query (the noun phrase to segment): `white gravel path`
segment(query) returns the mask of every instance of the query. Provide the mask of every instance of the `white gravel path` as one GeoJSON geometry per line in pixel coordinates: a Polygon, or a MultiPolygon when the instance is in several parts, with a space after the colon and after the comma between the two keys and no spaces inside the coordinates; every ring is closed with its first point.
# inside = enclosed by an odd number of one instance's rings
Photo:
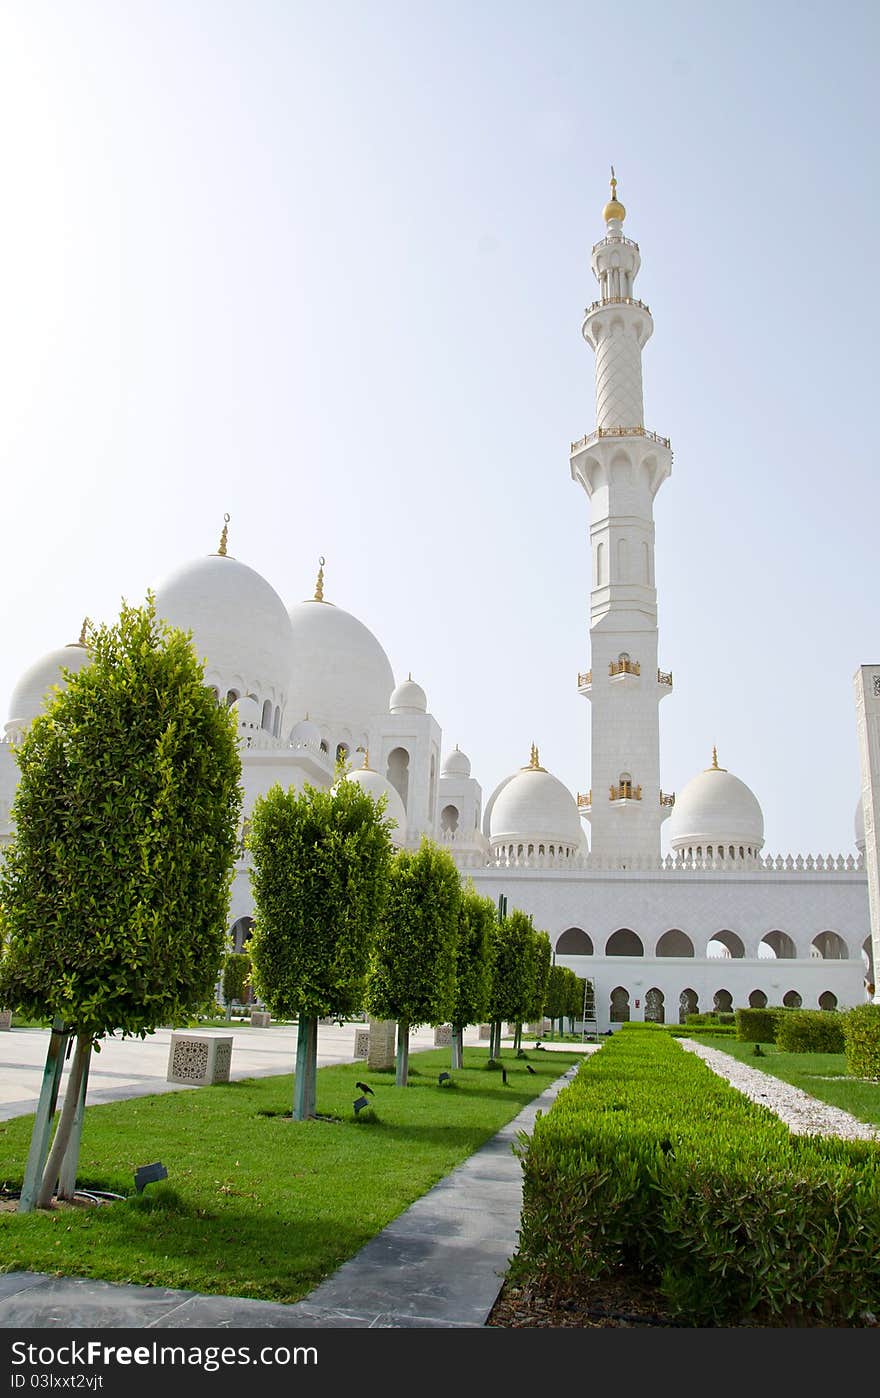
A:
{"type": "Polygon", "coordinates": [[[850,1139],[880,1140],[880,1129],[863,1122],[843,1110],[820,1101],[801,1090],[759,1070],[746,1065],[730,1055],[687,1039],[679,1039],[681,1047],[699,1055],[713,1071],[750,1099],[773,1110],[794,1134],[832,1135],[850,1139]]]}

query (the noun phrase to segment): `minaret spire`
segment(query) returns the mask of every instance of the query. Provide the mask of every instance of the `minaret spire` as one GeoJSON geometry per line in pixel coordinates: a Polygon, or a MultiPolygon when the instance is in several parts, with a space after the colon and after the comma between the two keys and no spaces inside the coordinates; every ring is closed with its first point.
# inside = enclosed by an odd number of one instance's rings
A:
{"type": "Polygon", "coordinates": [[[659,776],[659,699],[671,690],[671,676],[658,670],[657,604],[654,583],[654,495],[671,470],[672,456],[668,440],[645,428],[642,379],[642,352],[654,329],[650,309],[634,295],[640,264],[639,245],[622,233],[626,210],[617,195],[618,180],[612,165],[610,198],[602,210],[606,233],[592,248],[592,265],[600,296],[585,311],[581,333],[595,354],[596,426],[571,447],[571,476],[583,486],[591,502],[591,669],[579,676],[579,689],[592,702],[591,791],[612,793],[608,799],[594,799],[589,810],[593,856],[624,866],[633,858],[660,858],[660,822],[670,812],[671,802],[661,803],[659,776]]]}

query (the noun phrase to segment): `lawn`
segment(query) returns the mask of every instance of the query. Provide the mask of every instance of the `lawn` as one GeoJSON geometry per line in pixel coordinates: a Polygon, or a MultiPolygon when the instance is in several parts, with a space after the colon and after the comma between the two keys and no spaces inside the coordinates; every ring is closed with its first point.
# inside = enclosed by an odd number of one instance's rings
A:
{"type": "MultiPolygon", "coordinates": [[[[317,1111],[335,1119],[293,1123],[288,1116],[292,1095],[290,1075],[152,1096],[88,1108],[83,1134],[78,1185],[126,1194],[127,1200],[96,1208],[70,1208],[24,1215],[0,1211],[1,1270],[25,1269],[291,1302],[299,1299],[512,1118],[581,1056],[577,1054],[532,1052],[524,1059],[502,1052],[509,1083],[485,1067],[489,1051],[472,1047],[450,1085],[440,1087],[437,1074],[450,1068],[447,1048],[411,1055],[411,1086],[396,1089],[393,1073],[371,1072],[363,1062],[319,1069],[317,1111]],[[133,1171],[158,1159],[168,1168],[168,1180],[134,1196],[133,1171]],[[372,1107],[355,1117],[356,1079],[373,1087],[372,1107]]],[[[0,1123],[0,1188],[20,1189],[33,1117],[0,1123]]]]}
{"type": "Polygon", "coordinates": [[[841,1054],[819,1053],[783,1053],[772,1044],[763,1044],[764,1057],[754,1056],[754,1045],[731,1037],[722,1039],[694,1034],[693,1038],[732,1056],[747,1065],[768,1073],[807,1092],[812,1096],[848,1112],[864,1122],[880,1125],[880,1083],[847,1076],[845,1055],[841,1054]]]}

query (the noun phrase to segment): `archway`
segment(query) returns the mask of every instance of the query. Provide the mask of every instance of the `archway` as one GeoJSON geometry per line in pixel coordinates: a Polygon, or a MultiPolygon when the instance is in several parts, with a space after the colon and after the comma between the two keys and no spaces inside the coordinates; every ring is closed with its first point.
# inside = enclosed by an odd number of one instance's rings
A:
{"type": "Polygon", "coordinates": [[[397,791],[406,809],[408,797],[409,763],[410,759],[408,751],[401,747],[397,747],[389,753],[387,764],[386,776],[397,791]]]}
{"type": "Polygon", "coordinates": [[[605,956],[631,956],[640,957],[644,955],[644,949],[640,938],[631,929],[621,928],[614,932],[606,944],[605,956]]]}
{"type": "Polygon", "coordinates": [[[811,946],[822,959],[843,960],[849,959],[849,949],[842,937],[834,931],[826,930],[817,935],[812,941],[811,946]]]}
{"type": "Polygon", "coordinates": [[[787,1008],[801,1008],[802,1004],[802,997],[796,990],[788,990],[783,997],[783,1006],[787,1008]]]}
{"type": "Polygon", "coordinates": [[[776,929],[763,936],[760,945],[768,947],[776,959],[796,959],[797,955],[796,945],[791,937],[783,931],[776,929]]]}
{"type": "Polygon", "coordinates": [[[743,959],[745,955],[745,949],[741,938],[735,933],[728,929],[724,929],[714,934],[707,945],[706,955],[710,958],[724,958],[743,959]]]}
{"type": "Polygon", "coordinates": [[[593,955],[594,950],[592,940],[586,932],[576,927],[572,927],[565,930],[558,939],[555,950],[558,954],[579,955],[593,955]]]}
{"type": "Polygon", "coordinates": [[[239,954],[243,952],[252,935],[255,920],[249,916],[243,916],[236,920],[231,929],[231,935],[233,942],[233,951],[239,954]]]}
{"type": "Polygon", "coordinates": [[[456,806],[451,804],[444,807],[441,812],[441,828],[443,832],[453,834],[457,831],[459,820],[459,812],[456,806]]]}
{"type": "Polygon", "coordinates": [[[733,1001],[731,993],[726,989],[723,988],[716,991],[713,998],[713,1007],[716,1012],[723,1013],[731,1013],[733,1006],[733,1001]]]}
{"type": "Polygon", "coordinates": [[[763,1009],[767,1007],[768,999],[766,993],[759,989],[754,989],[749,996],[749,1007],[755,1009],[763,1009]]]}
{"type": "Polygon", "coordinates": [[[659,988],[653,987],[647,991],[645,998],[645,1021],[662,1024],[665,1022],[664,994],[659,988]]]}
{"type": "Polygon", "coordinates": [[[657,944],[656,953],[657,957],[684,957],[693,958],[695,954],[693,944],[689,936],[679,929],[668,929],[660,938],[657,944]]]}
{"type": "Polygon", "coordinates": [[[833,1011],[837,1009],[838,1001],[836,995],[830,991],[825,991],[818,997],[818,1005],[821,1010],[833,1011]]]}
{"type": "Polygon", "coordinates": [[[610,1002],[610,1023],[621,1023],[630,1021],[629,991],[622,987],[617,987],[611,991],[610,1002]]]}
{"type": "Polygon", "coordinates": [[[686,988],[681,993],[679,999],[679,1023],[685,1023],[687,1015],[699,1013],[697,992],[691,988],[686,988]]]}

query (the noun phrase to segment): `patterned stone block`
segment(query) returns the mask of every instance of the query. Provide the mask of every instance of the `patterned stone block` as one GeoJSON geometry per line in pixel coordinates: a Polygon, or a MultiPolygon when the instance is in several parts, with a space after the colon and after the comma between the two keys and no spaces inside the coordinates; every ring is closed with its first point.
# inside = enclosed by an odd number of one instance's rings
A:
{"type": "Polygon", "coordinates": [[[489,1041],[491,1034],[491,1025],[487,1024],[480,1024],[478,1032],[479,1039],[489,1041]]]}
{"type": "Polygon", "coordinates": [[[269,1027],[271,1020],[270,1012],[265,1011],[259,1011],[253,1010],[250,1015],[250,1023],[252,1027],[260,1027],[262,1028],[269,1027]]]}
{"type": "Polygon", "coordinates": [[[167,1073],[167,1081],[202,1085],[229,1082],[233,1041],[233,1036],[215,1035],[185,1031],[174,1031],[171,1037],[167,1073]]]}
{"type": "Polygon", "coordinates": [[[380,1021],[370,1019],[368,1065],[371,1069],[378,1070],[388,1069],[395,1066],[396,1056],[396,1023],[392,1021],[380,1021]]]}
{"type": "Polygon", "coordinates": [[[355,1036],[354,1055],[354,1059],[367,1059],[369,1055],[370,1039],[370,1031],[368,1027],[356,1029],[355,1036]]]}
{"type": "Polygon", "coordinates": [[[450,1047],[452,1042],[452,1028],[451,1024],[445,1024],[434,1027],[434,1047],[450,1047]]]}
{"type": "Polygon", "coordinates": [[[0,1010],[0,1030],[11,1030],[12,1015],[12,1011],[7,1009],[5,1010],[0,1010]]]}

